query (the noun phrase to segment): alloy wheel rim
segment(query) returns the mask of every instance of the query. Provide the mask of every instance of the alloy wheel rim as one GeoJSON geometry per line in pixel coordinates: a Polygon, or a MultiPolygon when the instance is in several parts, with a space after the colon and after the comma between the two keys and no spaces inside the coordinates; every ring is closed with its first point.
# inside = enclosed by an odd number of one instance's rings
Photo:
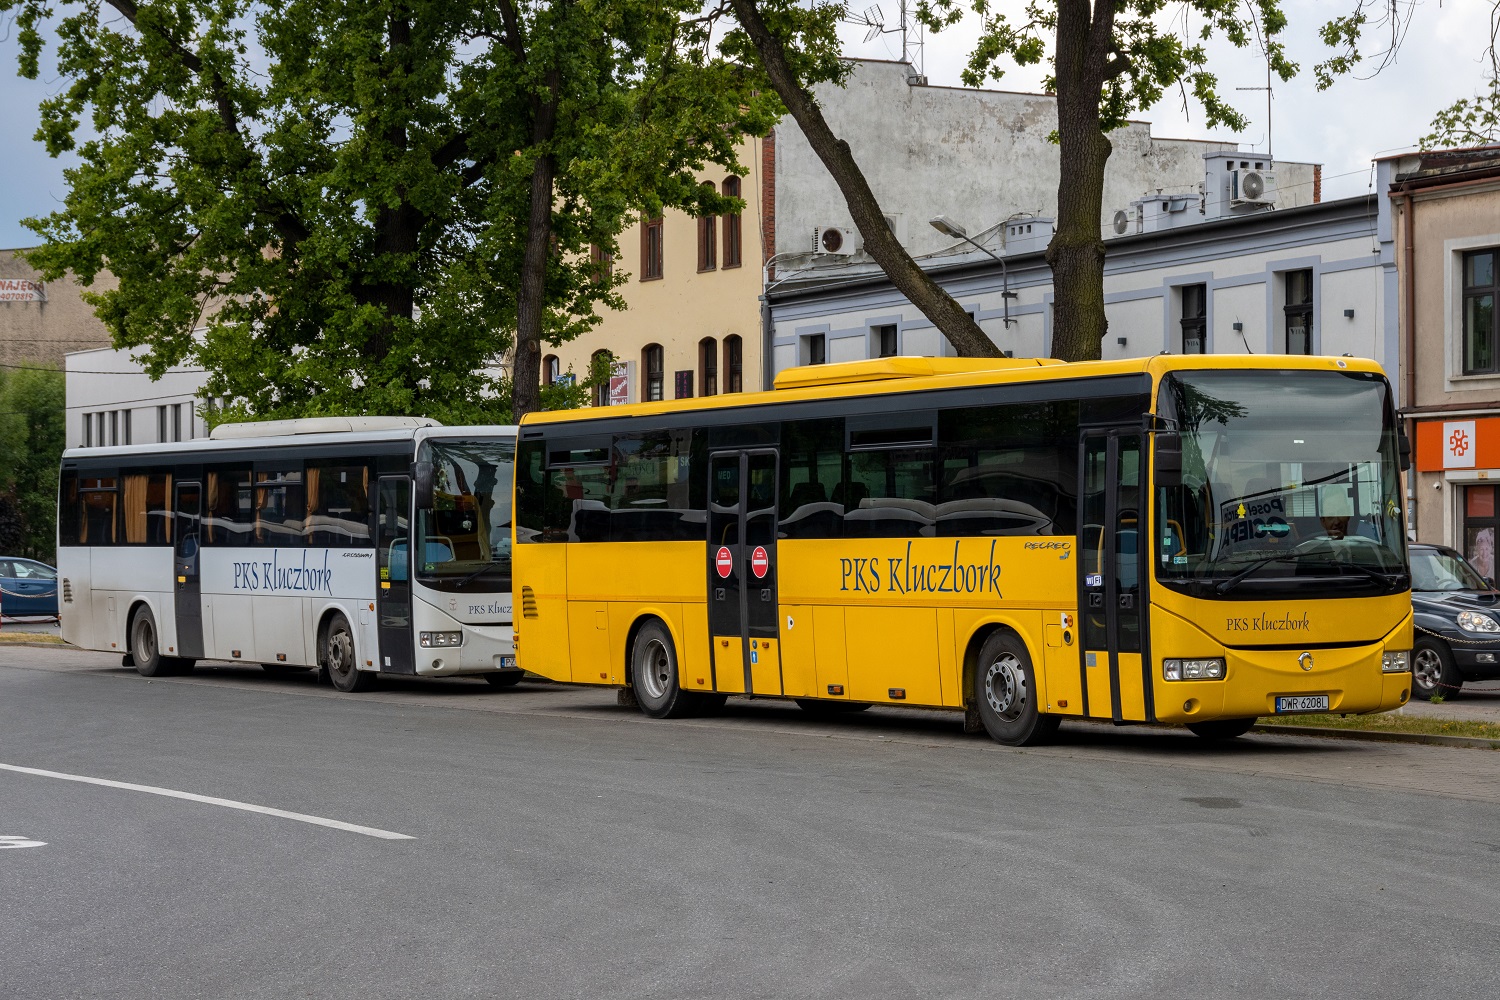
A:
{"type": "Polygon", "coordinates": [[[671,666],[670,657],[663,642],[654,638],[645,643],[637,661],[640,668],[637,673],[648,697],[655,701],[666,697],[671,677],[671,666]]]}
{"type": "Polygon", "coordinates": [[[328,663],[330,671],[340,676],[346,676],[352,669],[352,658],[348,633],[342,630],[337,630],[330,637],[328,663]]]}
{"type": "Polygon", "coordinates": [[[156,648],[153,631],[148,623],[142,621],[136,625],[136,656],[138,660],[149,661],[155,658],[156,648]]]}
{"type": "Polygon", "coordinates": [[[1428,647],[1418,651],[1414,658],[1413,667],[1414,680],[1417,685],[1425,689],[1435,689],[1438,685],[1441,673],[1441,662],[1436,652],[1428,647]]]}
{"type": "Polygon", "coordinates": [[[1018,659],[1012,654],[1007,653],[995,660],[988,668],[985,681],[985,694],[990,707],[1002,722],[1010,723],[1019,719],[1026,706],[1028,698],[1025,674],[1018,659]]]}

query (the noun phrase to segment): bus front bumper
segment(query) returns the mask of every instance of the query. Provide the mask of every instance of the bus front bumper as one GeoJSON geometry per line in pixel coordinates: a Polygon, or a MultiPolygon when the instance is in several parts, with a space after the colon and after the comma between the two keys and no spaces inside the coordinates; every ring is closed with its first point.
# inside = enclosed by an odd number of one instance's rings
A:
{"type": "Polygon", "coordinates": [[[1161,677],[1159,661],[1155,686],[1157,719],[1165,723],[1189,723],[1214,719],[1319,713],[1361,714],[1393,710],[1410,699],[1411,672],[1383,672],[1382,661],[1388,647],[1379,642],[1362,646],[1321,649],[1224,649],[1225,676],[1223,680],[1166,681],[1161,677]],[[1326,708],[1308,699],[1327,698],[1326,708]],[[1296,697],[1296,702],[1277,701],[1296,697]]]}

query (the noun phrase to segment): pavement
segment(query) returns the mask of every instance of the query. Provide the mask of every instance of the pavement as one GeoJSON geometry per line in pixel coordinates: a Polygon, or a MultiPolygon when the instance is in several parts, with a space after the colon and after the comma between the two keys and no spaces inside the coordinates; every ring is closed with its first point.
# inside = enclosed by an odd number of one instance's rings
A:
{"type": "Polygon", "coordinates": [[[62,648],[0,647],[0,843],[38,845],[0,852],[1,997],[68,997],[1042,997],[1492,997],[1500,873],[1500,752],[1255,735],[1218,747],[1173,730],[1064,725],[1054,746],[1015,751],[963,733],[953,714],[882,708],[835,721],[814,720],[781,702],[732,699],[723,717],[662,722],[618,706],[611,691],[529,683],[504,691],[476,681],[387,681],[369,695],[339,695],[307,675],[279,678],[242,665],[207,665],[189,677],[145,680],[107,655],[62,648]]]}

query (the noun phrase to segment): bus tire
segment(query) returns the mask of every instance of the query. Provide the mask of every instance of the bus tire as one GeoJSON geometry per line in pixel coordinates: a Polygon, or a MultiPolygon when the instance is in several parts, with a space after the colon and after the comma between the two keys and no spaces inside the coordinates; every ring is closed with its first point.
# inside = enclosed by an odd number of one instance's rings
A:
{"type": "Polygon", "coordinates": [[[649,717],[662,719],[683,717],[691,713],[696,706],[694,697],[680,688],[677,657],[671,636],[665,625],[658,620],[652,620],[641,627],[636,634],[631,649],[631,675],[632,687],[641,711],[649,717]]]}
{"type": "Polygon", "coordinates": [[[167,676],[174,672],[172,659],[162,655],[157,627],[149,607],[141,606],[131,618],[128,646],[136,669],[141,676],[150,677],[167,676]]]}
{"type": "Polygon", "coordinates": [[[326,670],[334,688],[344,693],[355,693],[368,690],[374,685],[375,674],[358,670],[353,636],[346,619],[341,615],[334,615],[324,630],[320,646],[320,663],[326,670]]]}
{"type": "Polygon", "coordinates": [[[985,729],[993,740],[1007,746],[1031,746],[1047,741],[1057,730],[1060,719],[1038,712],[1035,673],[1025,644],[1011,631],[1000,629],[992,633],[982,645],[974,674],[974,701],[985,729]]]}
{"type": "Polygon", "coordinates": [[[1188,724],[1187,728],[1196,735],[1206,740],[1217,741],[1237,738],[1248,732],[1258,720],[1253,718],[1221,719],[1188,724]]]}
{"type": "Polygon", "coordinates": [[[491,686],[502,688],[515,687],[524,678],[524,672],[520,670],[513,671],[493,672],[483,674],[484,680],[491,686]]]}
{"type": "Polygon", "coordinates": [[[796,698],[795,702],[801,710],[814,717],[829,717],[855,713],[863,711],[871,707],[871,703],[841,701],[816,698],[796,698]]]}

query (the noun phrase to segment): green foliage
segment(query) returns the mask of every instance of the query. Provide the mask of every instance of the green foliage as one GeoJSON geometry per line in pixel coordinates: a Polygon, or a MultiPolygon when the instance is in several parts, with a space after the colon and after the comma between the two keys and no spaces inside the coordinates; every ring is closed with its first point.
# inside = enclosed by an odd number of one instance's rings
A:
{"type": "Polygon", "coordinates": [[[1493,144],[1500,140],[1500,80],[1490,79],[1488,86],[1488,93],[1462,99],[1437,113],[1431,126],[1432,131],[1420,139],[1421,147],[1425,150],[1493,144]]]}
{"type": "Polygon", "coordinates": [[[5,498],[8,511],[0,511],[0,521],[9,522],[7,533],[19,536],[3,554],[22,555],[53,563],[55,556],[55,518],[59,465],[65,441],[65,403],[64,380],[61,371],[33,368],[0,372],[0,494],[5,498]]]}
{"type": "Polygon", "coordinates": [[[610,249],[637,212],[672,206],[702,214],[741,207],[698,185],[694,172],[711,162],[743,175],[736,153],[740,136],[765,134],[778,118],[780,104],[755,74],[715,53],[695,0],[554,0],[527,4],[465,0],[143,0],[0,0],[19,28],[21,74],[35,78],[42,45],[55,41],[62,88],[42,105],[41,139],[52,154],[77,153],[63,209],[27,224],[46,240],[29,258],[49,281],[70,270],[86,285],[107,268],[120,287],[89,296],[119,347],[142,347],[149,372],[196,364],[210,372],[205,396],[227,400],[219,420],[359,413],[420,414],[453,423],[508,412],[495,371],[516,330],[534,163],[548,155],[557,165],[544,289],[543,339],[561,343],[598,324],[602,308],[619,308],[623,272],[601,277],[588,259],[591,245],[610,249]],[[555,94],[558,127],[540,143],[533,128],[542,94],[555,94]]]}
{"type": "MultiPolygon", "coordinates": [[[[1099,96],[1100,128],[1107,132],[1124,126],[1131,115],[1155,105],[1169,88],[1180,88],[1185,101],[1189,96],[1205,110],[1207,125],[1244,130],[1246,118],[1220,97],[1218,77],[1209,71],[1209,54],[1203,42],[1217,36],[1240,48],[1257,45],[1281,80],[1290,80],[1299,69],[1287,56],[1281,37],[1287,22],[1278,0],[1123,0],[1113,5],[1112,22],[1103,24],[1111,40],[1101,51],[1102,84],[1099,96]]],[[[1007,61],[1022,67],[1053,61],[1058,45],[1059,15],[1057,0],[1030,0],[1021,17],[1007,12],[991,0],[917,0],[916,15],[932,31],[953,25],[969,6],[980,16],[981,33],[961,78],[966,85],[976,87],[1003,78],[1007,61]]],[[[1054,73],[1046,78],[1045,88],[1064,96],[1071,81],[1059,81],[1054,73]]],[[[1093,22],[1097,27],[1104,16],[1096,2],[1093,22]]]]}

